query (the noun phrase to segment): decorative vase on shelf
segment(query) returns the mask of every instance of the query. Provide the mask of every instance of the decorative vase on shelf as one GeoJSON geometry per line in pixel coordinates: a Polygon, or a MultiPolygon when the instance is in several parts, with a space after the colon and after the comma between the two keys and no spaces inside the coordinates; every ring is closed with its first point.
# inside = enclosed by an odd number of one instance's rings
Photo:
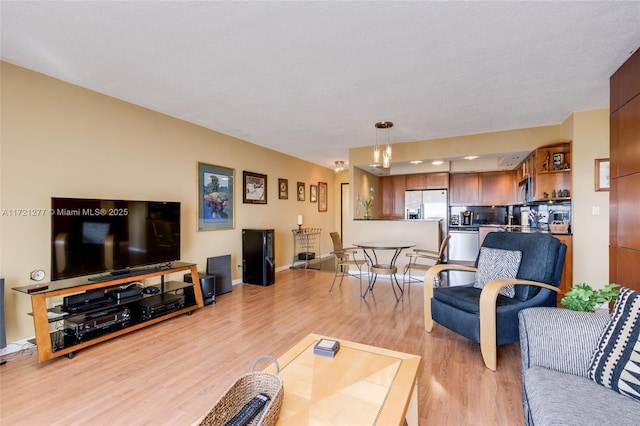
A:
{"type": "Polygon", "coordinates": [[[363,218],[366,220],[370,219],[370,214],[369,212],[371,207],[373,203],[374,198],[373,194],[374,190],[372,186],[369,190],[369,198],[367,199],[364,198],[360,195],[357,196],[357,199],[359,207],[364,209],[364,214],[363,218]]]}

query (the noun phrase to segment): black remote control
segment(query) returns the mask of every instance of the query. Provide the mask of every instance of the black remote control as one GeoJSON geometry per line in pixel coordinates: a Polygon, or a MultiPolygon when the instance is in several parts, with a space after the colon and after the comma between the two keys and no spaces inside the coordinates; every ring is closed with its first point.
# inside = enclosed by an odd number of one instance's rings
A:
{"type": "Polygon", "coordinates": [[[255,415],[259,413],[262,409],[270,400],[269,396],[262,394],[259,394],[242,407],[230,421],[226,423],[226,426],[244,426],[248,424],[253,419],[255,415]]]}

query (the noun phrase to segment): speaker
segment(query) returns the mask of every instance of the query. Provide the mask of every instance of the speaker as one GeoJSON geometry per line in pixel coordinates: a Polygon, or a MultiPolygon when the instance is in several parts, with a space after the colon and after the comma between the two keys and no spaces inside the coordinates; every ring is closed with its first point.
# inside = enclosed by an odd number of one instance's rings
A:
{"type": "Polygon", "coordinates": [[[207,258],[206,274],[216,276],[216,295],[224,294],[232,291],[231,264],[231,255],[223,255],[221,256],[211,257],[207,258]]]}
{"type": "Polygon", "coordinates": [[[6,332],[5,328],[4,305],[4,278],[0,278],[0,349],[6,348],[6,332]]]}
{"type": "MultiPolygon", "coordinates": [[[[201,288],[203,299],[204,305],[215,304],[216,288],[216,278],[215,276],[199,273],[199,280],[201,288]]],[[[185,296],[190,300],[195,301],[195,297],[192,286],[185,288],[185,296]]],[[[189,273],[184,275],[184,281],[191,283],[193,282],[192,278],[192,274],[189,273]]]]}
{"type": "Polygon", "coordinates": [[[243,239],[242,243],[243,255],[243,282],[246,283],[267,286],[275,283],[274,234],[274,229],[243,229],[243,239]]]}

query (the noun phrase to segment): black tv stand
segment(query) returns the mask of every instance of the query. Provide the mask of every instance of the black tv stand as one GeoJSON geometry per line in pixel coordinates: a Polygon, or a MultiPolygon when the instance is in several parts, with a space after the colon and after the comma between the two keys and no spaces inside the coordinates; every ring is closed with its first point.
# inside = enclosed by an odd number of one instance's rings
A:
{"type": "Polygon", "coordinates": [[[122,269],[113,271],[110,272],[110,275],[115,276],[127,275],[131,274],[131,272],[130,268],[124,268],[126,269],[122,269]]]}

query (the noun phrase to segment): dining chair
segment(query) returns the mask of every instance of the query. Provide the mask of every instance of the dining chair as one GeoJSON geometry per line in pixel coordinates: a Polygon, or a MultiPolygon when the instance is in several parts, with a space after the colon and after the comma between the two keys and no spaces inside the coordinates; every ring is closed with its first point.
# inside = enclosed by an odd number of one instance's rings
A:
{"type": "Polygon", "coordinates": [[[414,248],[412,252],[406,254],[409,259],[409,263],[405,267],[403,273],[403,295],[404,293],[405,283],[408,283],[408,292],[410,296],[411,270],[414,269],[425,271],[429,269],[433,266],[442,263],[443,261],[447,246],[452,235],[448,234],[441,243],[438,251],[416,248],[414,248]],[[418,263],[418,262],[425,261],[429,263],[418,263]]]}
{"type": "Polygon", "coordinates": [[[354,276],[356,275],[350,274],[350,267],[355,266],[359,272],[357,276],[360,282],[360,296],[363,297],[362,284],[362,269],[363,265],[367,265],[367,276],[369,269],[369,263],[362,254],[362,258],[358,258],[358,254],[360,249],[352,247],[348,248],[344,248],[339,232],[331,232],[330,235],[332,239],[334,249],[331,253],[335,255],[337,260],[336,265],[333,282],[329,290],[331,292],[335,284],[338,273],[341,273],[341,277],[339,285],[341,287],[344,276],[348,274],[354,276]]]}

